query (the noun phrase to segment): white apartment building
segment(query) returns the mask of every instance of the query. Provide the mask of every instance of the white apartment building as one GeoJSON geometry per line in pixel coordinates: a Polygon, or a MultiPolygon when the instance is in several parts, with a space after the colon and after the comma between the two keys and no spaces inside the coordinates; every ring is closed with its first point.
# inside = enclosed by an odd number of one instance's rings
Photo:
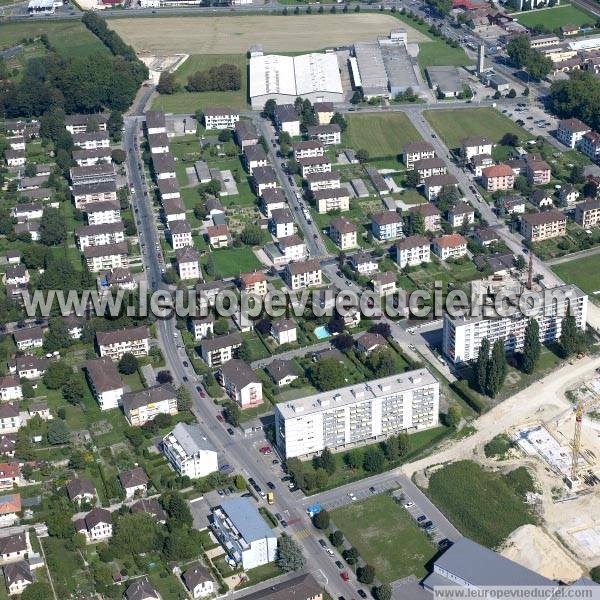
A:
{"type": "Polygon", "coordinates": [[[199,341],[205,338],[209,335],[214,335],[214,315],[210,314],[204,317],[201,316],[190,317],[189,324],[190,329],[194,336],[194,341],[199,341]]]}
{"type": "Polygon", "coordinates": [[[407,170],[413,170],[414,165],[417,161],[434,158],[436,155],[435,151],[432,145],[426,142],[421,141],[419,142],[412,142],[405,145],[403,149],[403,160],[406,166],[407,170]]]}
{"type": "Polygon", "coordinates": [[[0,378],[0,402],[6,402],[14,400],[18,400],[23,399],[22,388],[16,377],[12,375],[8,375],[0,378]]]}
{"type": "Polygon", "coordinates": [[[402,218],[400,214],[395,211],[386,211],[372,215],[372,220],[371,227],[374,237],[381,241],[386,241],[395,239],[402,236],[402,218]]]}
{"type": "Polygon", "coordinates": [[[341,189],[341,180],[339,172],[317,172],[308,174],[305,178],[308,184],[309,190],[313,192],[320,190],[337,189],[341,189]]]}
{"type": "Polygon", "coordinates": [[[467,240],[459,234],[449,234],[433,239],[433,252],[442,260],[446,260],[450,258],[459,258],[467,254],[467,240]]]}
{"type": "Polygon", "coordinates": [[[177,250],[176,253],[176,259],[180,278],[183,280],[202,279],[199,263],[199,254],[196,249],[188,246],[177,250]]]}
{"type": "Polygon", "coordinates": [[[307,129],[307,133],[310,138],[318,141],[324,145],[336,145],[341,143],[341,128],[339,124],[335,123],[327,124],[313,126],[309,126],[307,129]]]}
{"type": "Polygon", "coordinates": [[[204,124],[207,130],[222,129],[234,129],[235,125],[240,119],[239,111],[234,111],[233,109],[225,107],[206,107],[203,111],[204,124]]]}
{"type": "Polygon", "coordinates": [[[108,357],[86,361],[86,371],[87,379],[94,397],[98,403],[101,410],[107,410],[116,408],[120,405],[124,390],[124,386],[118,371],[113,362],[108,357]]]}
{"type": "Polygon", "coordinates": [[[433,176],[447,174],[447,166],[443,160],[437,157],[423,159],[413,162],[413,169],[418,173],[420,184],[426,179],[433,176]]]}
{"type": "Polygon", "coordinates": [[[473,136],[465,138],[461,142],[461,150],[463,157],[467,160],[469,160],[475,156],[480,155],[491,155],[493,144],[491,140],[483,136],[473,136]]]}
{"type": "Polygon", "coordinates": [[[585,201],[578,204],[575,209],[575,221],[583,227],[586,228],[595,227],[600,224],[600,201],[591,199],[585,201]]]}
{"type": "Polygon", "coordinates": [[[212,509],[212,530],[232,559],[246,570],[272,562],[276,559],[277,551],[277,536],[264,520],[255,506],[246,498],[237,497],[225,501],[219,506],[212,509]]]}
{"type": "MultiPolygon", "coordinates": [[[[515,315],[496,318],[489,318],[484,316],[452,318],[445,314],[443,325],[443,339],[442,346],[444,354],[454,363],[462,363],[477,359],[482,339],[487,338],[491,346],[499,339],[503,339],[506,352],[519,351],[523,348],[526,328],[530,317],[517,310],[515,315]]],[[[562,321],[570,307],[579,329],[586,330],[588,296],[575,286],[565,285],[550,290],[553,294],[545,298],[537,315],[530,315],[538,321],[540,342],[545,343],[553,342],[559,339],[562,328],[562,321]]]]}
{"type": "Polygon", "coordinates": [[[273,211],[279,209],[283,209],[287,207],[287,200],[283,192],[280,188],[268,188],[263,191],[261,198],[261,208],[264,214],[270,219],[273,211]]]}
{"type": "Polygon", "coordinates": [[[87,216],[88,225],[92,226],[113,223],[121,221],[120,206],[116,201],[103,201],[95,202],[96,201],[87,203],[82,207],[87,216]]]}
{"type": "Polygon", "coordinates": [[[339,187],[340,188],[326,189],[319,189],[312,192],[313,198],[318,211],[321,214],[336,210],[342,212],[348,211],[349,209],[350,197],[347,189],[339,187]]]}
{"type": "Polygon", "coordinates": [[[458,188],[458,181],[454,176],[450,174],[440,175],[429,177],[424,182],[424,195],[430,202],[435,200],[444,187],[451,186],[458,188]]]}
{"type": "Polygon", "coordinates": [[[148,134],[148,143],[150,150],[152,154],[164,154],[170,152],[168,137],[167,133],[159,133],[155,134],[148,134]]]}
{"type": "Polygon", "coordinates": [[[283,254],[285,262],[289,262],[302,261],[306,259],[308,254],[306,245],[299,236],[295,235],[279,238],[277,243],[280,250],[283,254]]]}
{"type": "Polygon", "coordinates": [[[291,319],[282,318],[272,322],[271,327],[271,336],[276,340],[279,345],[295,343],[297,340],[297,324],[291,319]]]}
{"type": "Polygon", "coordinates": [[[106,271],[121,267],[127,267],[128,263],[127,259],[128,251],[127,243],[123,241],[118,243],[99,246],[88,246],[84,248],[83,252],[88,268],[93,272],[106,271]]]}
{"type": "Polygon", "coordinates": [[[193,245],[192,230],[187,220],[176,220],[169,223],[169,235],[172,247],[176,250],[193,245]]]}
{"type": "Polygon", "coordinates": [[[594,131],[589,131],[582,136],[579,147],[580,151],[594,161],[597,161],[600,154],[600,134],[594,131]]]}
{"type": "Polygon", "coordinates": [[[426,368],[412,371],[309,396],[295,400],[276,404],[275,413],[276,443],[285,458],[312,456],[326,448],[336,451],[367,443],[372,443],[403,431],[412,432],[438,425],[439,399],[439,383],[426,368]]]}
{"type": "Polygon", "coordinates": [[[257,406],[263,402],[262,384],[247,363],[238,359],[232,359],[223,364],[217,374],[217,378],[227,394],[229,398],[233,400],[243,409],[257,406]]]}
{"type": "Polygon", "coordinates": [[[99,131],[107,131],[107,125],[109,118],[109,113],[98,113],[94,114],[81,114],[65,115],[65,127],[67,131],[73,135],[79,133],[87,132],[90,127],[99,131]]]}
{"type": "Polygon", "coordinates": [[[0,405],[0,433],[4,434],[7,433],[14,433],[18,431],[21,426],[22,422],[18,405],[10,401],[0,405]]]}
{"type": "Polygon", "coordinates": [[[87,247],[96,246],[102,246],[116,244],[125,241],[125,229],[122,222],[116,222],[112,223],[107,223],[99,225],[91,225],[79,228],[75,230],[75,235],[79,249],[83,252],[87,247]]]}
{"type": "Polygon", "coordinates": [[[108,357],[113,360],[119,360],[125,353],[130,353],[136,356],[146,356],[149,352],[150,333],[147,327],[143,326],[138,326],[109,331],[96,333],[96,340],[101,357],[108,357]]]}
{"type": "Polygon", "coordinates": [[[289,237],[295,233],[295,223],[292,215],[288,208],[271,210],[271,217],[269,221],[269,228],[272,234],[277,238],[284,237],[289,237]]]}
{"type": "Polygon", "coordinates": [[[289,289],[293,291],[316,285],[321,285],[322,281],[322,273],[319,259],[310,259],[305,261],[292,263],[286,265],[283,275],[284,280],[289,289]]]}
{"type": "Polygon", "coordinates": [[[100,148],[109,148],[110,144],[109,138],[107,133],[103,131],[98,131],[96,132],[82,132],[73,134],[73,142],[76,147],[85,150],[94,150],[100,148]]]}
{"type": "Polygon", "coordinates": [[[122,398],[122,404],[124,413],[131,426],[142,426],[147,422],[152,420],[159,414],[165,414],[174,415],[178,413],[176,390],[169,384],[157,385],[137,391],[124,394],[122,398]]]}
{"type": "Polygon", "coordinates": [[[192,425],[182,422],[177,424],[173,430],[162,439],[162,447],[163,453],[172,466],[181,476],[185,475],[193,479],[203,477],[219,470],[217,451],[207,439],[197,425],[192,425]]]}
{"type": "Polygon", "coordinates": [[[414,235],[406,238],[396,243],[395,247],[396,261],[401,268],[408,266],[416,266],[430,261],[430,244],[429,239],[423,236],[414,235]]]}
{"type": "Polygon", "coordinates": [[[294,143],[292,146],[295,161],[296,160],[313,157],[323,157],[325,149],[322,143],[316,140],[308,140],[294,143]]]}
{"type": "Polygon", "coordinates": [[[145,115],[146,117],[146,129],[147,135],[151,135],[163,133],[167,133],[165,113],[161,111],[147,111],[145,115]]]}
{"type": "Polygon", "coordinates": [[[300,166],[300,169],[302,178],[306,178],[310,173],[327,173],[332,171],[332,166],[330,160],[325,156],[314,156],[298,159],[297,161],[300,166]]]}
{"type": "Polygon", "coordinates": [[[592,131],[591,128],[577,118],[572,118],[559,121],[556,132],[556,138],[569,148],[575,148],[583,139],[584,135],[592,131]]]}
{"type": "Polygon", "coordinates": [[[201,344],[201,355],[209,367],[217,367],[234,358],[237,351],[243,342],[240,333],[234,332],[234,333],[203,340],[201,344]]]}
{"type": "Polygon", "coordinates": [[[357,228],[355,224],[343,217],[336,217],[330,222],[329,233],[331,239],[341,250],[345,250],[357,247],[357,228]]]}

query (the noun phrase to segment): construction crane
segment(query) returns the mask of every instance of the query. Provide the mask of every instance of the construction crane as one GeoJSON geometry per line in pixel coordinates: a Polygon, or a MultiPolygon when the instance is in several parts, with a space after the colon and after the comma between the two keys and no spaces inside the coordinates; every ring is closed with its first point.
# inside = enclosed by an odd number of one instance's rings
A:
{"type": "Polygon", "coordinates": [[[587,400],[583,398],[579,400],[575,410],[575,427],[572,445],[571,481],[577,481],[577,474],[581,442],[581,430],[583,418],[586,409],[593,403],[600,399],[600,394],[591,389],[586,385],[585,387],[593,396],[587,400]]]}

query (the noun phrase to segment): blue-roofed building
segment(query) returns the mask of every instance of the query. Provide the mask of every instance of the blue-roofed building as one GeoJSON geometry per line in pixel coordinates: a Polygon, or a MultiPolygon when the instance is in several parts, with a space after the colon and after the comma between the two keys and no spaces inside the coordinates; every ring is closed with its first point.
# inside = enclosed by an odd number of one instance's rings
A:
{"type": "Polygon", "coordinates": [[[249,569],[272,562],[276,559],[277,545],[277,538],[273,531],[264,520],[255,506],[245,498],[237,497],[226,501],[212,510],[212,529],[228,554],[238,565],[242,565],[244,569],[249,569]]]}

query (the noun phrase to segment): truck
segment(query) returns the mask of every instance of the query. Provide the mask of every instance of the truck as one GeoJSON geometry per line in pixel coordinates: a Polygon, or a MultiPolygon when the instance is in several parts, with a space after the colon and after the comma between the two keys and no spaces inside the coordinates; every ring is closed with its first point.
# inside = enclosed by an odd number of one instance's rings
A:
{"type": "Polygon", "coordinates": [[[314,503],[316,504],[309,505],[307,508],[307,513],[311,518],[315,515],[321,512],[322,508],[320,504],[318,503],[314,503]]]}
{"type": "Polygon", "coordinates": [[[303,213],[307,223],[310,224],[312,223],[310,212],[305,208],[303,208],[303,213]]]}
{"type": "Polygon", "coordinates": [[[274,504],[274,494],[271,490],[271,492],[268,492],[266,496],[267,502],[270,505],[274,504]]]}

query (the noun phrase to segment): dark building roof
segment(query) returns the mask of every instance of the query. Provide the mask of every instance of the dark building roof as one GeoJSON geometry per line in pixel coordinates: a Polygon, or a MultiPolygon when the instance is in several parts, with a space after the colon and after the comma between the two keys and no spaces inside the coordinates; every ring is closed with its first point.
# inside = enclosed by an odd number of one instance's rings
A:
{"type": "Polygon", "coordinates": [[[151,514],[158,522],[167,521],[167,514],[156,499],[151,499],[143,498],[134,503],[130,508],[132,513],[145,512],[151,514]]]}
{"type": "Polygon", "coordinates": [[[148,484],[149,480],[143,468],[141,467],[135,467],[135,468],[121,472],[118,476],[122,486],[124,489],[131,488],[148,484]]]}
{"type": "Polygon", "coordinates": [[[176,398],[176,392],[172,385],[168,384],[162,384],[140,390],[124,394],[122,398],[122,403],[124,407],[130,410],[136,409],[142,406],[145,406],[151,403],[159,402],[176,398]]]}
{"type": "Polygon", "coordinates": [[[145,326],[136,326],[109,331],[96,333],[96,338],[99,345],[109,345],[128,342],[148,338],[150,338],[150,334],[149,329],[145,326]]]}
{"type": "Polygon", "coordinates": [[[275,359],[265,367],[266,371],[273,380],[273,381],[278,382],[289,376],[299,376],[293,362],[285,360],[275,359]]]}
{"type": "Polygon", "coordinates": [[[247,600],[308,600],[318,595],[323,593],[323,588],[311,574],[303,574],[274,585],[270,587],[250,594],[244,597],[247,600]]]}
{"type": "Polygon", "coordinates": [[[27,544],[26,533],[24,532],[19,533],[0,538],[0,555],[26,551],[28,547],[27,544]]]}
{"type": "Polygon", "coordinates": [[[70,500],[76,500],[80,496],[84,494],[88,494],[95,495],[96,491],[94,487],[91,482],[86,479],[80,478],[74,478],[67,483],[66,488],[70,500]]]}
{"type": "Polygon", "coordinates": [[[208,581],[212,581],[213,579],[210,572],[206,567],[199,563],[194,563],[182,574],[182,578],[187,588],[191,591],[198,585],[208,581]]]}
{"type": "Polygon", "coordinates": [[[126,600],[147,600],[148,598],[152,598],[158,600],[160,597],[158,593],[151,584],[146,576],[144,576],[136,580],[128,586],[125,595],[126,600]]]}
{"type": "Polygon", "coordinates": [[[102,393],[111,390],[118,389],[123,387],[123,383],[116,367],[112,361],[106,357],[90,360],[86,362],[85,367],[88,375],[98,393],[102,393]]]}
{"type": "Polygon", "coordinates": [[[260,381],[247,363],[238,359],[232,359],[223,364],[220,369],[222,376],[233,383],[238,390],[252,383],[259,383],[260,381]]]}
{"type": "Polygon", "coordinates": [[[7,564],[3,567],[5,580],[8,588],[14,583],[23,582],[27,582],[31,583],[35,580],[31,571],[29,565],[26,561],[18,561],[18,562],[7,564]]]}

